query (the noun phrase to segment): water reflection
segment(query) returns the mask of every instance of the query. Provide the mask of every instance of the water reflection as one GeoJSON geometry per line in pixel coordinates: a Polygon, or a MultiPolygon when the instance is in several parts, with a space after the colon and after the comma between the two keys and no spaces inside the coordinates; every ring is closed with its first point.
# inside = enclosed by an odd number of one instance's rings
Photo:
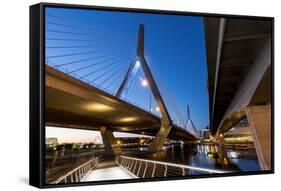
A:
{"type": "MultiPolygon", "coordinates": [[[[143,156],[148,159],[169,162],[184,164],[193,166],[204,167],[212,169],[220,169],[224,170],[237,172],[246,171],[256,171],[260,170],[259,164],[256,155],[255,150],[240,149],[242,150],[224,147],[223,148],[218,145],[205,145],[190,144],[186,145],[170,145],[164,147],[163,151],[154,154],[148,155],[143,156]]],[[[142,147],[142,148],[137,149],[143,151],[147,149],[142,147]]]]}

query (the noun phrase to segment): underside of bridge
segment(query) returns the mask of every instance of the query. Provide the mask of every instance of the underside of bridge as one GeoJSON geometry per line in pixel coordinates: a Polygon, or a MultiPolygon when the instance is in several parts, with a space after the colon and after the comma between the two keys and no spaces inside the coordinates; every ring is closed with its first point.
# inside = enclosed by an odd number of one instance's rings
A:
{"type": "Polygon", "coordinates": [[[111,153],[118,154],[120,151],[112,132],[125,132],[138,134],[156,136],[149,147],[149,152],[156,152],[161,149],[167,138],[178,140],[194,140],[197,138],[187,131],[173,124],[155,81],[144,57],[144,27],[142,23],[139,28],[138,40],[136,56],[117,92],[114,96],[87,84],[46,65],[45,70],[45,75],[46,84],[45,93],[46,103],[45,110],[46,126],[57,126],[62,127],[87,129],[100,131],[107,150],[111,153]],[[136,62],[140,63],[158,106],[162,116],[161,118],[150,113],[120,99],[123,90],[128,82],[128,77],[136,62]]]}
{"type": "Polygon", "coordinates": [[[212,136],[217,136],[226,132],[246,116],[248,120],[253,133],[252,133],[259,158],[260,163],[263,169],[271,169],[271,104],[272,92],[271,88],[272,84],[272,63],[271,59],[272,55],[271,45],[272,35],[272,18],[256,19],[221,18],[213,17],[207,17],[204,19],[208,73],[208,84],[210,111],[210,128],[212,136]]]}
{"type": "MultiPolygon", "coordinates": [[[[68,128],[83,129],[99,131],[101,127],[105,127],[114,132],[124,132],[145,135],[156,136],[161,126],[161,120],[159,117],[152,114],[105,92],[76,79],[68,75],[46,65],[45,68],[45,120],[47,126],[51,126],[68,128]]],[[[168,136],[169,139],[188,140],[195,140],[194,136],[183,129],[175,125],[173,125],[172,129],[168,136]]]]}
{"type": "Polygon", "coordinates": [[[46,125],[95,130],[99,130],[101,126],[106,126],[111,128],[115,131],[140,133],[144,131],[148,135],[153,135],[159,127],[160,119],[157,117],[120,99],[117,99],[113,96],[80,81],[71,77],[48,66],[46,66],[46,83],[45,96],[46,100],[45,107],[45,116],[47,124],[46,125]]]}
{"type": "MultiPolygon", "coordinates": [[[[160,118],[150,113],[107,93],[67,75],[46,65],[45,70],[46,75],[45,80],[46,85],[45,92],[45,117],[46,125],[53,126],[82,129],[95,130],[99,131],[101,126],[105,126],[110,128],[114,131],[132,133],[155,136],[160,127],[160,118]]],[[[178,132],[171,132],[170,138],[177,136],[184,139],[193,140],[194,136],[190,134],[185,130],[174,125],[173,128],[178,132]]]]}

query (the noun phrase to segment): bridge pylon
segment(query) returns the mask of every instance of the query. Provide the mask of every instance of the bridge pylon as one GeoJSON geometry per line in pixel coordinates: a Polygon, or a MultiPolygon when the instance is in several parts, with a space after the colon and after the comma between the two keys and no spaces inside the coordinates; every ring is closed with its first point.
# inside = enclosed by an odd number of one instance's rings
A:
{"type": "Polygon", "coordinates": [[[191,129],[190,129],[193,135],[198,138],[199,136],[200,138],[198,131],[197,131],[195,126],[191,118],[190,109],[189,105],[187,105],[187,118],[185,126],[186,130],[188,130],[187,127],[188,123],[192,124],[191,125],[191,129]]]}
{"type": "Polygon", "coordinates": [[[160,129],[149,147],[149,152],[156,152],[160,150],[164,144],[170,131],[172,127],[172,121],[167,109],[167,108],[162,97],[155,81],[148,65],[145,58],[144,53],[144,25],[140,23],[139,27],[138,38],[137,43],[136,56],[133,60],[117,92],[116,97],[120,97],[125,88],[125,87],[128,82],[129,77],[137,61],[138,62],[140,63],[143,70],[146,78],[151,89],[153,95],[159,108],[160,112],[162,116],[160,129]]]}
{"type": "Polygon", "coordinates": [[[109,157],[112,157],[121,153],[120,144],[119,146],[113,134],[113,131],[107,127],[102,126],[101,128],[100,126],[100,131],[103,143],[105,147],[105,155],[109,157]]]}

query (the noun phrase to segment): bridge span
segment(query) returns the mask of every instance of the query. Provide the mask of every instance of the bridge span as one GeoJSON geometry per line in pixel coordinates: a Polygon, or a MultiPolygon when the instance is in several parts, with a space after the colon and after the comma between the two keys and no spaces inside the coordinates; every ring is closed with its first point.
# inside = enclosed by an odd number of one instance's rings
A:
{"type": "MultiPolygon", "coordinates": [[[[51,67],[46,65],[45,67],[46,103],[45,117],[47,126],[55,126],[69,128],[85,129],[99,131],[101,127],[108,127],[110,131],[132,133],[143,135],[157,136],[156,135],[160,128],[161,118],[151,113],[112,95],[97,88],[89,85],[51,67]]],[[[170,132],[168,138],[173,139],[192,140],[196,140],[196,137],[184,129],[174,124],[173,124],[170,132]]]]}
{"type": "MultiPolygon", "coordinates": [[[[99,87],[99,83],[92,83],[102,75],[98,75],[87,83],[85,78],[90,75],[102,71],[109,76],[110,81],[116,80],[112,76],[118,74],[120,68],[115,68],[120,62],[115,63],[114,69],[104,72],[109,65],[104,65],[86,73],[82,73],[80,77],[75,77],[75,71],[87,69],[106,61],[96,62],[85,65],[77,65],[70,73],[62,72],[64,66],[80,63],[86,60],[91,61],[103,56],[84,58],[51,64],[46,63],[44,68],[45,80],[45,125],[48,126],[99,131],[103,141],[102,154],[92,152],[89,160],[62,176],[53,183],[62,183],[88,181],[110,180],[114,178],[122,179],[139,178],[148,178],[174,176],[185,176],[191,174],[225,173],[229,171],[198,167],[194,162],[187,165],[153,160],[144,156],[159,154],[167,139],[194,143],[199,137],[181,126],[172,119],[148,65],[144,53],[144,25],[140,24],[139,28],[136,51],[129,67],[126,66],[125,76],[122,75],[120,83],[116,83],[117,92],[112,94],[99,87]],[[151,90],[150,95],[154,97],[158,111],[158,115],[129,102],[121,96],[130,85],[130,77],[137,66],[143,71],[142,76],[151,90]],[[133,149],[129,151],[121,150],[120,145],[112,132],[121,132],[152,136],[154,137],[147,150],[136,155],[133,149]],[[112,173],[118,174],[111,177],[112,173]]],[[[270,25],[261,21],[248,21],[242,22],[238,19],[214,18],[205,18],[206,51],[207,55],[210,126],[211,132],[215,143],[219,142],[222,156],[214,155],[215,152],[204,152],[212,155],[215,160],[219,159],[223,166],[227,160],[222,151],[224,134],[243,118],[247,117],[252,132],[260,163],[263,169],[271,169],[270,137],[271,99],[271,46],[270,25]]],[[[77,55],[92,54],[92,52],[76,53],[70,52],[48,57],[66,57],[77,55]]],[[[195,127],[190,117],[188,106],[188,121],[195,127]]],[[[61,48],[65,46],[51,46],[48,48],[61,48]]],[[[180,143],[179,147],[183,150],[184,144],[180,143]]],[[[73,147],[71,150],[69,155],[73,155],[73,147]]],[[[58,153],[56,149],[54,156],[57,157],[58,153]]],[[[193,152],[191,148],[188,152],[193,152]]]]}
{"type": "Polygon", "coordinates": [[[99,88],[88,84],[69,75],[59,71],[47,65],[45,67],[45,90],[46,104],[45,109],[46,125],[51,126],[97,130],[101,132],[102,138],[107,151],[111,151],[115,154],[120,153],[120,149],[112,132],[127,132],[145,135],[151,135],[155,137],[149,147],[149,152],[155,152],[160,151],[167,138],[175,139],[184,141],[189,140],[195,140],[198,138],[186,130],[174,124],[172,120],[152,74],[144,56],[144,25],[140,23],[137,42],[136,55],[129,67],[114,97],[99,88]],[[130,76],[140,67],[142,68],[146,82],[150,86],[153,97],[154,96],[161,118],[154,115],[127,102],[119,98],[130,82],[130,76]]]}
{"type": "Polygon", "coordinates": [[[263,169],[267,170],[271,169],[271,136],[272,132],[271,121],[272,80],[273,82],[272,73],[272,22],[268,19],[260,20],[250,19],[224,18],[206,17],[205,22],[206,50],[207,55],[208,75],[208,80],[210,119],[210,126],[211,134],[216,137],[220,137],[245,117],[248,119],[260,163],[263,169]]]}

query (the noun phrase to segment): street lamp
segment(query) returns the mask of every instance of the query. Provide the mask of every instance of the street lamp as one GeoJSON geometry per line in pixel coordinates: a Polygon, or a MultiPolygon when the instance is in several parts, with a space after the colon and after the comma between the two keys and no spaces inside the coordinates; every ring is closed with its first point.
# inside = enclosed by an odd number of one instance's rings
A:
{"type": "Polygon", "coordinates": [[[145,79],[141,79],[141,85],[144,87],[148,86],[148,81],[145,79]]]}

